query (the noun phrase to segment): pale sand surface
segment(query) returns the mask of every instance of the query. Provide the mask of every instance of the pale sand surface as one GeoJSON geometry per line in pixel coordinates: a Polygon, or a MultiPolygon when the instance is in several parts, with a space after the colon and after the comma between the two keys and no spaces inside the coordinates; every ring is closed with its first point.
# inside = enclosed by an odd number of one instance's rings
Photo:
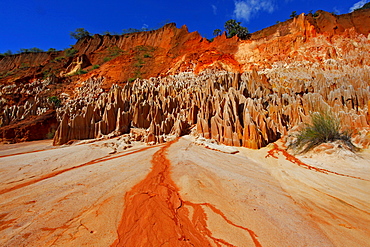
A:
{"type": "MultiPolygon", "coordinates": [[[[370,151],[366,150],[357,155],[347,155],[339,152],[333,155],[323,154],[296,156],[306,164],[330,171],[326,173],[304,167],[287,160],[282,153],[274,153],[275,157],[266,157],[272,146],[256,150],[238,148],[239,153],[231,154],[209,149],[194,143],[192,137],[184,137],[168,147],[167,157],[171,164],[171,176],[178,189],[184,205],[189,211],[189,218],[194,218],[196,205],[200,206],[205,212],[207,229],[211,231],[212,239],[208,238],[212,246],[217,246],[213,239],[223,240],[222,246],[292,246],[370,246],[370,151]]],[[[144,179],[151,171],[153,155],[164,145],[150,146],[138,145],[126,150],[119,149],[112,154],[113,139],[85,144],[59,147],[52,147],[50,141],[45,141],[6,145],[0,145],[0,194],[0,246],[109,246],[118,238],[117,233],[125,205],[124,196],[135,185],[144,179]]]]}

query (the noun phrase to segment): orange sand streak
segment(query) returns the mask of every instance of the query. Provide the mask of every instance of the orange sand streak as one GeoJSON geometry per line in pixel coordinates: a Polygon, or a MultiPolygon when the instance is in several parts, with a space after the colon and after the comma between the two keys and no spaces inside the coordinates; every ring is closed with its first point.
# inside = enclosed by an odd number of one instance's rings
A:
{"type": "Polygon", "coordinates": [[[278,157],[275,156],[275,153],[281,153],[285,156],[286,160],[287,160],[302,167],[307,169],[312,170],[326,174],[334,174],[340,176],[348,177],[361,180],[368,181],[370,181],[362,178],[344,174],[339,173],[325,169],[321,168],[314,167],[304,163],[297,158],[291,155],[286,151],[282,149],[280,149],[274,142],[274,148],[268,151],[268,153],[266,156],[266,158],[271,156],[272,157],[277,159],[278,157]]]}
{"type": "Polygon", "coordinates": [[[14,156],[26,154],[33,153],[41,152],[43,151],[54,150],[52,149],[43,149],[41,150],[37,150],[25,152],[11,154],[5,155],[0,156],[0,158],[2,158],[14,156]]]}
{"type": "Polygon", "coordinates": [[[197,204],[183,201],[180,196],[179,190],[170,176],[170,162],[165,155],[168,148],[174,141],[168,143],[153,155],[152,162],[153,166],[151,171],[146,178],[132,188],[133,189],[125,194],[125,207],[120,224],[117,230],[118,238],[111,246],[113,247],[124,246],[160,246],[167,244],[166,246],[211,246],[210,239],[218,246],[224,245],[233,247],[233,245],[224,240],[212,237],[212,233],[207,227],[207,216],[202,206],[208,206],[230,224],[248,231],[257,247],[261,246],[253,232],[243,227],[238,226],[234,224],[219,210],[207,203],[197,204]],[[189,211],[185,206],[186,205],[193,207],[193,217],[189,220],[189,211]]]}
{"type": "Polygon", "coordinates": [[[47,174],[35,179],[16,185],[12,187],[1,190],[0,191],[0,195],[3,194],[16,190],[20,188],[34,184],[43,180],[51,178],[66,172],[79,168],[86,166],[91,165],[110,160],[116,159],[122,157],[140,152],[151,148],[158,147],[156,146],[150,146],[144,148],[127,153],[126,153],[112,157],[110,157],[110,155],[95,159],[89,162],[76,166],[57,171],[47,174]]]}

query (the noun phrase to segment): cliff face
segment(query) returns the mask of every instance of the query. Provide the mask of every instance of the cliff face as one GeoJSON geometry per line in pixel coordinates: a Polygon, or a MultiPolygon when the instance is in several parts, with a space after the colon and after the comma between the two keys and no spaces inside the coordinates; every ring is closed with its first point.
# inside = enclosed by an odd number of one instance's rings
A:
{"type": "MultiPolygon", "coordinates": [[[[55,144],[62,144],[74,139],[98,138],[108,135],[115,135],[133,131],[133,127],[147,130],[135,137],[150,142],[164,142],[167,134],[180,135],[189,132],[194,125],[199,134],[229,145],[259,148],[284,136],[294,127],[307,120],[310,112],[319,109],[329,109],[340,115],[343,121],[353,128],[367,129],[369,125],[369,58],[370,42],[368,38],[370,30],[370,10],[363,10],[340,16],[321,11],[314,15],[303,15],[252,34],[249,40],[228,39],[224,36],[218,36],[211,42],[201,37],[197,32],[189,33],[185,26],[179,29],[172,23],[158,30],[117,36],[104,36],[96,35],[80,40],[68,51],[49,53],[23,54],[5,57],[0,60],[0,71],[2,87],[2,126],[14,124],[30,116],[39,115],[56,106],[50,96],[60,95],[57,112],[60,127],[56,133],[55,144]],[[137,79],[133,85],[125,83],[137,79]],[[139,80],[152,77],[158,79],[139,80]],[[88,72],[83,75],[79,71],[88,72]]],[[[363,136],[368,132],[356,131],[363,136]]],[[[361,141],[365,146],[367,139],[361,141]]]]}
{"type": "Polygon", "coordinates": [[[173,74],[183,71],[193,70],[197,73],[209,67],[227,70],[232,72],[250,70],[254,65],[261,68],[270,67],[274,62],[288,59],[299,60],[317,60],[316,54],[312,54],[312,48],[326,49],[328,47],[335,50],[337,38],[348,38],[350,42],[345,41],[345,44],[351,46],[351,40],[361,35],[366,39],[370,31],[370,10],[362,10],[351,13],[337,16],[324,11],[319,11],[315,14],[302,15],[298,17],[262,30],[252,34],[250,40],[238,42],[237,38],[228,39],[224,36],[216,37],[212,43],[201,37],[198,32],[189,33],[184,25],[179,29],[173,24],[169,24],[155,31],[144,32],[122,35],[107,35],[103,36],[97,35],[80,40],[72,48],[75,52],[69,52],[32,53],[9,56],[0,59],[0,84],[10,84],[15,81],[24,82],[49,76],[68,73],[76,65],[79,58],[83,56],[84,64],[81,68],[90,72],[82,76],[78,79],[85,80],[93,76],[97,77],[102,76],[107,77],[106,84],[119,83],[132,78],[149,78],[154,76],[173,74]],[[260,56],[258,60],[246,60],[239,57],[234,57],[244,46],[248,46],[248,52],[260,56]],[[101,68],[92,70],[94,65],[101,68]],[[306,54],[300,54],[303,50],[306,54]]]}

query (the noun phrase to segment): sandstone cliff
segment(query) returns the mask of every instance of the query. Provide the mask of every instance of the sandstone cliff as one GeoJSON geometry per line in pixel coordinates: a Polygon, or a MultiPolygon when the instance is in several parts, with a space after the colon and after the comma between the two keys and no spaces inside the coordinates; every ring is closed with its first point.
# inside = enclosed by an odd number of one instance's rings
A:
{"type": "MultiPolygon", "coordinates": [[[[229,145],[259,148],[284,136],[294,127],[307,120],[312,111],[328,109],[339,115],[345,125],[353,129],[359,136],[358,141],[365,145],[369,142],[367,133],[369,125],[369,56],[370,43],[368,38],[370,27],[365,24],[370,17],[370,10],[361,10],[354,13],[338,16],[320,10],[317,16],[303,14],[295,18],[252,34],[251,39],[242,41],[236,38],[228,39],[224,36],[217,37],[211,42],[201,37],[197,32],[189,33],[185,26],[179,29],[172,23],[158,30],[117,36],[104,36],[96,35],[81,40],[75,44],[71,50],[63,52],[32,54],[23,54],[5,57],[0,60],[0,69],[10,75],[2,76],[2,126],[14,124],[30,116],[40,115],[47,110],[55,107],[47,97],[59,94],[63,107],[57,107],[58,120],[60,124],[54,140],[54,144],[64,144],[70,140],[106,137],[132,132],[135,137],[148,142],[164,142],[168,135],[182,135],[191,131],[229,145]],[[87,74],[73,75],[84,69],[87,74]]],[[[3,134],[4,141],[7,135],[3,134]]]]}

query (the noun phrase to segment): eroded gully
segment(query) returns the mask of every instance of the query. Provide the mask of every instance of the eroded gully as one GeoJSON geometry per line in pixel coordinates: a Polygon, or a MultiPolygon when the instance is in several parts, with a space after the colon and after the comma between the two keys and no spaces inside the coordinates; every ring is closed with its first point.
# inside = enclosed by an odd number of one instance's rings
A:
{"type": "Polygon", "coordinates": [[[203,207],[208,207],[216,214],[220,215],[228,224],[246,231],[250,236],[253,241],[255,246],[261,246],[255,233],[251,230],[233,223],[218,209],[214,206],[208,203],[194,203],[182,200],[179,193],[179,190],[172,179],[170,173],[170,162],[166,156],[167,149],[176,141],[173,141],[166,144],[152,156],[152,171],[148,174],[146,178],[132,188],[125,196],[125,206],[121,221],[117,230],[118,237],[111,247],[126,246],[213,246],[234,246],[226,241],[212,236],[212,233],[207,226],[207,216],[203,207]],[[192,208],[192,215],[190,218],[189,208],[192,208]]]}

